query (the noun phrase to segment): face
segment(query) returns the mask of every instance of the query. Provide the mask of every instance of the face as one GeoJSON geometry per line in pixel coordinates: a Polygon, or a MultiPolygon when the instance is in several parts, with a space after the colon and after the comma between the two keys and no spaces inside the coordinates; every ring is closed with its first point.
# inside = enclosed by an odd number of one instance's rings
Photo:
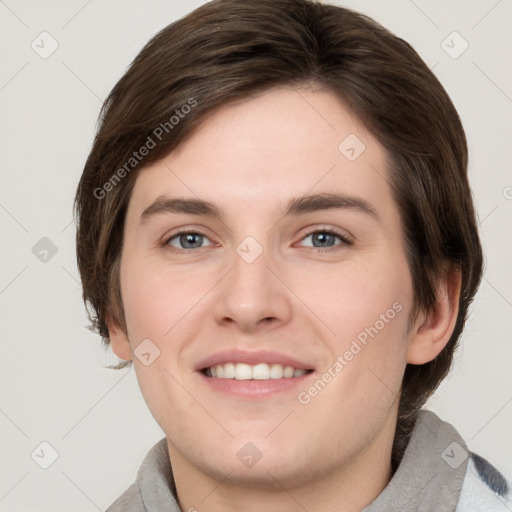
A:
{"type": "Polygon", "coordinates": [[[383,451],[392,441],[397,411],[397,399],[407,358],[407,322],[412,306],[412,284],[404,250],[399,212],[391,194],[384,150],[333,94],[321,90],[279,88],[233,106],[225,107],[207,118],[196,132],[163,160],[139,172],[127,212],[120,271],[121,289],[128,335],[112,334],[113,350],[123,359],[132,359],[141,390],[154,417],[166,434],[173,465],[222,479],[230,472],[230,480],[264,486],[274,478],[286,487],[346,469],[383,451]]]}

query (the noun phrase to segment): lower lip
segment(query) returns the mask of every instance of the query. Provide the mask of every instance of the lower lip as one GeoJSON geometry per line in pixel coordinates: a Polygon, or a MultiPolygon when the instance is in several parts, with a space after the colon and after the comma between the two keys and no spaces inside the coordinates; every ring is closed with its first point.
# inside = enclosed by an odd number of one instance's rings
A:
{"type": "Polygon", "coordinates": [[[218,378],[207,377],[202,372],[198,372],[199,375],[209,387],[215,391],[230,395],[246,399],[253,398],[267,398],[272,395],[283,392],[295,390],[298,388],[304,388],[305,384],[305,380],[313,375],[314,371],[298,377],[263,380],[242,380],[218,378]]]}

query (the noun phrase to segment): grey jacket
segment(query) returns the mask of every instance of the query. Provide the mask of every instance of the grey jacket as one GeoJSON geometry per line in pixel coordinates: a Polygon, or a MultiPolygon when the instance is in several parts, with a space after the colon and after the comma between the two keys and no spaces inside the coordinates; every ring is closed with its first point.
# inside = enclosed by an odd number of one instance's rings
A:
{"type": "MultiPolygon", "coordinates": [[[[436,414],[422,409],[401,463],[387,486],[376,499],[360,512],[511,512],[510,486],[503,476],[485,459],[469,451],[464,441],[451,425],[439,419],[436,414]]],[[[182,512],[176,500],[176,491],[165,437],[149,451],[140,468],[135,482],[108,508],[107,512],[182,512]]]]}

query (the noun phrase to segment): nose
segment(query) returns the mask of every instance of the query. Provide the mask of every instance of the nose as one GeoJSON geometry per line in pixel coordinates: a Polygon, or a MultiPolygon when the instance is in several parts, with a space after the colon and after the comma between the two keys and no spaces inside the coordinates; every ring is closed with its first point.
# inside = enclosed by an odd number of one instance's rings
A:
{"type": "Polygon", "coordinates": [[[215,320],[220,324],[236,326],[240,331],[253,332],[263,328],[274,328],[285,324],[290,321],[292,314],[291,292],[279,277],[279,267],[265,250],[253,261],[244,258],[242,253],[234,255],[232,269],[221,282],[221,286],[216,290],[217,294],[214,309],[215,320]]]}

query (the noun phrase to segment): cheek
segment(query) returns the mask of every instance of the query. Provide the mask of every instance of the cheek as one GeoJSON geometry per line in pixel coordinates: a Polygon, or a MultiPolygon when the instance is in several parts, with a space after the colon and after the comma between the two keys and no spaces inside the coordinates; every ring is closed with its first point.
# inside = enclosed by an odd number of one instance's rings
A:
{"type": "Polygon", "coordinates": [[[134,368],[141,392],[154,418],[164,430],[168,427],[168,419],[183,415],[183,410],[194,407],[194,402],[179,384],[183,379],[184,370],[180,364],[186,340],[191,336],[190,329],[193,324],[195,308],[191,313],[191,308],[205,292],[209,288],[194,279],[192,287],[190,276],[184,271],[174,272],[141,259],[137,259],[122,261],[121,272],[123,302],[130,342],[135,353],[133,358],[134,368]],[[149,343],[145,340],[151,340],[147,350],[150,354],[150,364],[137,357],[139,343],[149,343]]]}
{"type": "Polygon", "coordinates": [[[337,375],[335,387],[342,394],[350,394],[354,404],[371,402],[383,398],[381,393],[375,396],[375,390],[380,390],[394,399],[393,394],[399,392],[402,375],[405,367],[408,342],[407,337],[408,318],[412,307],[411,280],[406,262],[388,264],[384,258],[378,264],[350,265],[336,272],[332,271],[321,280],[323,286],[311,282],[302,288],[303,296],[308,296],[309,303],[322,322],[330,327],[323,340],[329,348],[330,358],[325,370],[337,375]]]}
{"type": "Polygon", "coordinates": [[[132,342],[136,343],[145,338],[149,338],[160,344],[168,337],[173,329],[208,289],[208,283],[203,279],[192,279],[187,272],[179,269],[171,272],[168,268],[159,267],[152,264],[136,264],[127,260],[125,264],[121,269],[123,303],[126,317],[128,331],[132,342]]]}
{"type": "Polygon", "coordinates": [[[342,349],[352,340],[358,337],[364,343],[365,339],[384,332],[396,339],[398,332],[403,339],[403,331],[407,323],[407,316],[411,306],[412,288],[408,267],[405,261],[387,261],[383,253],[370,260],[362,261],[353,260],[338,266],[331,265],[309,272],[304,272],[293,284],[294,289],[321,322],[329,328],[326,335],[332,342],[337,350],[342,349]]]}

